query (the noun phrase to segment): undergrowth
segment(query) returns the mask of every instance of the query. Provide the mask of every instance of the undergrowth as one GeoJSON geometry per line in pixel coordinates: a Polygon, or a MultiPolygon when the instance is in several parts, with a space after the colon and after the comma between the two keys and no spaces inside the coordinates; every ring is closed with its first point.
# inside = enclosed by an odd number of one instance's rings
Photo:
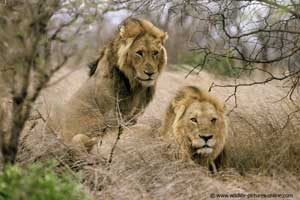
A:
{"type": "Polygon", "coordinates": [[[92,198],[85,192],[80,184],[71,175],[67,174],[58,174],[53,170],[56,166],[55,162],[50,162],[46,164],[32,164],[24,168],[17,165],[11,166],[6,166],[2,174],[0,174],[0,200],[91,200],[92,198]]]}

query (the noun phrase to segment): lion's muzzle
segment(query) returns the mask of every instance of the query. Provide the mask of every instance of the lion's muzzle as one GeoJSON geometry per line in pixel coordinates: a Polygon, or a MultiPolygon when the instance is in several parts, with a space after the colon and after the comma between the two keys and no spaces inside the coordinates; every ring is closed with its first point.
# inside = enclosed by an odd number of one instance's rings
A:
{"type": "Polygon", "coordinates": [[[155,79],[149,78],[146,79],[138,78],[139,82],[145,87],[150,87],[154,85],[155,83],[155,79]]]}
{"type": "Polygon", "coordinates": [[[143,71],[144,72],[138,73],[138,79],[141,84],[146,87],[149,87],[154,85],[158,75],[157,71],[156,71],[149,67],[145,67],[143,71]]]}
{"type": "Polygon", "coordinates": [[[216,143],[216,141],[213,135],[211,134],[205,134],[203,135],[199,135],[199,138],[197,140],[193,140],[192,142],[192,146],[196,152],[197,154],[206,155],[211,154],[213,151],[214,147],[216,143]]]}

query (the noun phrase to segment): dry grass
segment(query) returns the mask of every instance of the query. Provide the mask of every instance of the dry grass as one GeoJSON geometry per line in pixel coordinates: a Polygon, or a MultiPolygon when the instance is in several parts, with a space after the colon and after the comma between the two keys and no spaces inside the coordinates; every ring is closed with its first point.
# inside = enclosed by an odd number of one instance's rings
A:
{"type": "MultiPolygon", "coordinates": [[[[71,147],[66,146],[52,134],[46,134],[46,126],[42,119],[30,121],[23,135],[18,161],[23,164],[51,159],[57,159],[61,164],[61,169],[68,169],[71,173],[80,172],[84,178],[83,184],[98,199],[210,199],[210,194],[215,193],[227,194],[236,193],[292,193],[295,199],[300,199],[300,122],[300,113],[296,113],[286,124],[290,112],[294,111],[295,107],[286,100],[273,103],[285,94],[284,90],[270,84],[240,89],[238,99],[238,108],[229,114],[230,128],[230,138],[228,144],[230,155],[230,168],[214,176],[210,174],[207,170],[193,164],[176,161],[173,157],[173,153],[176,147],[168,145],[158,138],[157,129],[160,125],[163,113],[170,99],[181,86],[187,84],[194,84],[206,89],[215,78],[203,72],[198,76],[191,75],[188,79],[184,79],[185,73],[180,72],[168,71],[160,78],[157,92],[154,100],[140,119],[138,125],[125,129],[119,141],[111,163],[107,162],[112,145],[115,141],[116,133],[111,133],[106,140],[89,154],[77,151],[71,147]]],[[[84,78],[83,73],[76,73],[68,78],[68,86],[64,83],[59,86],[55,86],[47,90],[36,107],[41,110],[44,116],[48,116],[52,108],[51,104],[66,100],[84,78]],[[72,89],[66,89],[70,84],[72,89]],[[67,98],[60,99],[63,95],[67,98]],[[48,103],[44,104],[46,98],[48,103]]],[[[230,94],[231,90],[217,88],[212,92],[223,100],[230,94]]],[[[233,102],[228,102],[229,109],[233,106],[233,102]]],[[[224,83],[231,80],[223,80],[224,83]]]]}

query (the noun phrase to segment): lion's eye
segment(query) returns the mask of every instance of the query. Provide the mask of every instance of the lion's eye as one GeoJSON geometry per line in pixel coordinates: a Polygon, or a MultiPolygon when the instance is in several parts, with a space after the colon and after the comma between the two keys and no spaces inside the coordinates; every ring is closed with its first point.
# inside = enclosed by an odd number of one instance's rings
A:
{"type": "Polygon", "coordinates": [[[157,51],[153,51],[153,55],[156,56],[160,53],[157,51]]]}
{"type": "Polygon", "coordinates": [[[214,117],[214,118],[211,119],[212,124],[215,124],[217,120],[218,119],[214,117]]]}
{"type": "Polygon", "coordinates": [[[141,57],[143,57],[143,52],[144,51],[140,50],[136,52],[137,55],[141,57]]]}
{"type": "Polygon", "coordinates": [[[193,117],[193,118],[190,119],[192,122],[197,123],[197,119],[193,117]]]}

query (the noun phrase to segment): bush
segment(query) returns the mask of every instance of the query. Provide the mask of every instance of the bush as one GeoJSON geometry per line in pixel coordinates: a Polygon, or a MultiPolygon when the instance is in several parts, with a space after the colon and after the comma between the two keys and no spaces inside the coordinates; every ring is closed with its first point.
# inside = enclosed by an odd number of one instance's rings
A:
{"type": "Polygon", "coordinates": [[[55,163],[48,163],[46,166],[41,164],[34,164],[27,167],[23,169],[18,166],[7,166],[4,171],[0,175],[0,200],[91,200],[88,194],[86,194],[80,184],[75,181],[70,175],[64,174],[58,174],[54,172],[55,163]]]}
{"type": "MultiPolygon", "coordinates": [[[[235,77],[233,76],[238,76],[241,71],[241,69],[237,66],[236,65],[232,59],[220,57],[207,56],[206,58],[206,62],[204,66],[204,69],[212,73],[224,76],[235,77]]],[[[186,64],[191,66],[190,70],[191,69],[195,66],[202,64],[205,56],[203,53],[191,53],[187,54],[183,54],[180,59],[181,60],[181,64],[186,64]]],[[[200,65],[199,68],[201,67],[200,65]]]]}

